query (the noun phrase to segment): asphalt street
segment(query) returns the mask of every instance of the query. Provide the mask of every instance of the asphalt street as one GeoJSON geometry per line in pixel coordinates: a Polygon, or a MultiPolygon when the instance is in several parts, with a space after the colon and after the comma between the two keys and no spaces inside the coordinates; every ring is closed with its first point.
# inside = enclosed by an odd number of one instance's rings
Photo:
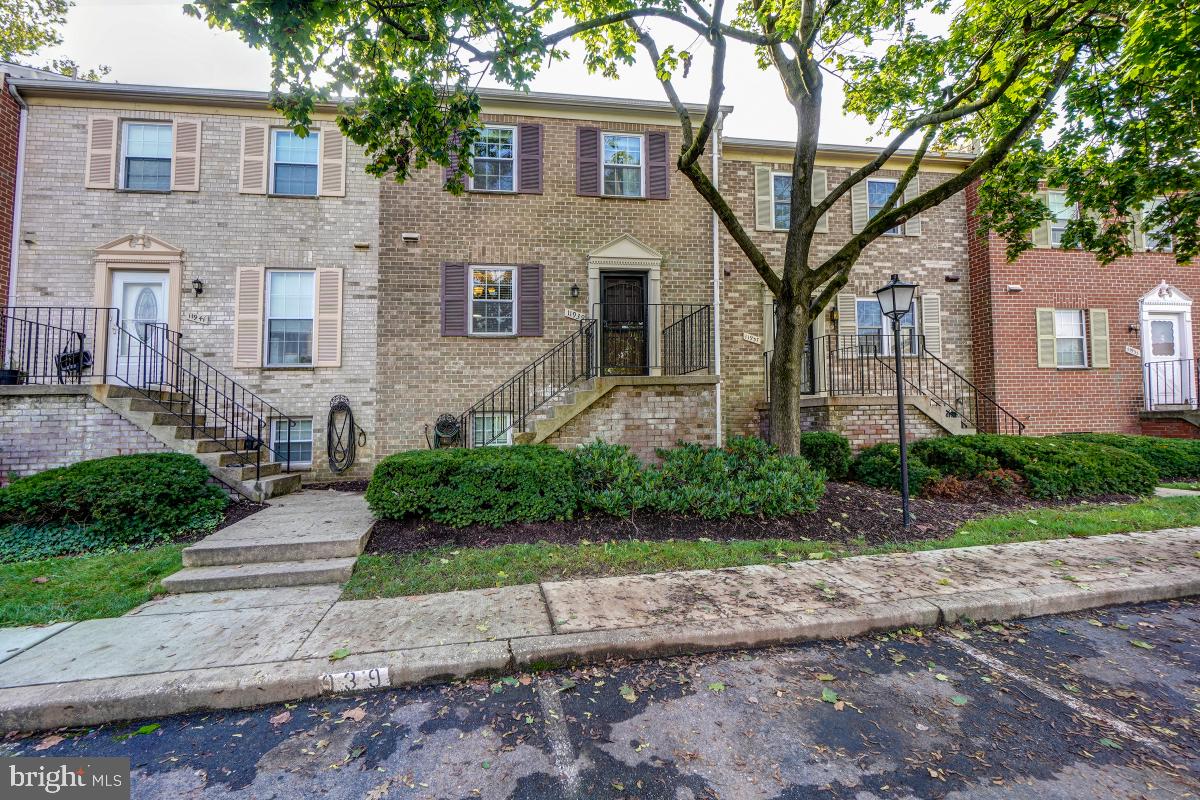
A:
{"type": "Polygon", "coordinates": [[[838,642],[531,673],[445,685],[336,697],[246,711],[196,714],[31,736],[9,735],[0,746],[2,755],[130,756],[134,798],[369,798],[854,798],[1179,798],[1200,796],[1200,600],[1118,607],[1001,625],[903,632],[838,642]]]}

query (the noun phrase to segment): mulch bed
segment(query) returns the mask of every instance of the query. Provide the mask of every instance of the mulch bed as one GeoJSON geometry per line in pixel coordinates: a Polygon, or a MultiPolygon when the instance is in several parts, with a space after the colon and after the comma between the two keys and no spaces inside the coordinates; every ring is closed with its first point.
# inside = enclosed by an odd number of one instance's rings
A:
{"type": "Polygon", "coordinates": [[[365,493],[369,482],[367,479],[348,479],[350,480],[322,482],[303,485],[304,490],[327,490],[360,493],[365,493]]]}
{"type": "MultiPolygon", "coordinates": [[[[797,540],[811,539],[843,542],[860,538],[871,544],[896,543],[949,536],[970,519],[1026,508],[1079,504],[1075,502],[1036,501],[1024,496],[980,495],[964,500],[941,500],[911,499],[913,525],[906,531],[901,524],[900,495],[857,484],[830,482],[814,513],[769,519],[747,518],[713,520],[665,515],[637,515],[633,520],[599,516],[560,522],[514,523],[497,528],[480,525],[458,528],[419,519],[376,521],[366,551],[372,554],[402,554],[440,546],[480,548],[515,543],[573,544],[618,539],[660,540],[705,538],[714,540],[775,538],[797,540]]],[[[1122,496],[1092,497],[1091,504],[1132,502],[1138,498],[1122,496]]]]}

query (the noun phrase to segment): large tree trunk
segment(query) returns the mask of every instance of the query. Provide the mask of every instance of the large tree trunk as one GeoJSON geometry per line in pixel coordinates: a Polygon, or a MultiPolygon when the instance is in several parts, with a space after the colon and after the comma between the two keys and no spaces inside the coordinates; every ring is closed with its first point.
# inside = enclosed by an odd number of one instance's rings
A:
{"type": "Polygon", "coordinates": [[[771,362],[769,423],[771,440],[784,454],[799,455],[800,449],[801,421],[799,403],[803,364],[803,353],[810,321],[806,310],[800,303],[798,307],[789,308],[787,304],[779,302],[777,306],[776,334],[771,362]]]}

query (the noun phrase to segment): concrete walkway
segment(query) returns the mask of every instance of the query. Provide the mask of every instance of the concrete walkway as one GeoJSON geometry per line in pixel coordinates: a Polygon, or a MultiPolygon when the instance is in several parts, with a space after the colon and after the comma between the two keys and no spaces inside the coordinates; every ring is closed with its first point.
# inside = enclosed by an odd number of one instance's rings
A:
{"type": "Polygon", "coordinates": [[[19,651],[0,664],[0,729],[41,729],[212,708],[242,707],[314,696],[335,685],[382,686],[615,656],[642,657],[856,635],[874,630],[1055,613],[1111,604],[1173,598],[1200,593],[1200,527],[1144,533],[702,571],[567,581],[416,597],[338,602],[336,586],[186,594],[152,602],[121,618],[87,621],[61,627],[39,642],[28,630],[0,631],[0,652],[19,651]],[[343,680],[323,674],[362,671],[343,680]]]}
{"type": "Polygon", "coordinates": [[[186,548],[182,556],[184,568],[162,580],[163,588],[170,592],[208,592],[238,589],[255,589],[341,583],[349,579],[358,555],[362,552],[374,519],[361,494],[310,490],[273,499],[270,506],[186,548]]]}

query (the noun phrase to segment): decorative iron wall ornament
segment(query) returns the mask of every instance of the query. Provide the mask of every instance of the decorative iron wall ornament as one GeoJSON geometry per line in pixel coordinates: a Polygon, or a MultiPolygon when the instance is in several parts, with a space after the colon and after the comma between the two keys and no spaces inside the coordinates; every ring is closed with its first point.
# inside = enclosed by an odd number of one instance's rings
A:
{"type": "Polygon", "coordinates": [[[366,431],[356,424],[348,397],[341,395],[336,395],[331,399],[326,428],[327,438],[327,453],[329,466],[335,474],[340,474],[350,468],[356,460],[357,447],[366,445],[366,431]]]}

